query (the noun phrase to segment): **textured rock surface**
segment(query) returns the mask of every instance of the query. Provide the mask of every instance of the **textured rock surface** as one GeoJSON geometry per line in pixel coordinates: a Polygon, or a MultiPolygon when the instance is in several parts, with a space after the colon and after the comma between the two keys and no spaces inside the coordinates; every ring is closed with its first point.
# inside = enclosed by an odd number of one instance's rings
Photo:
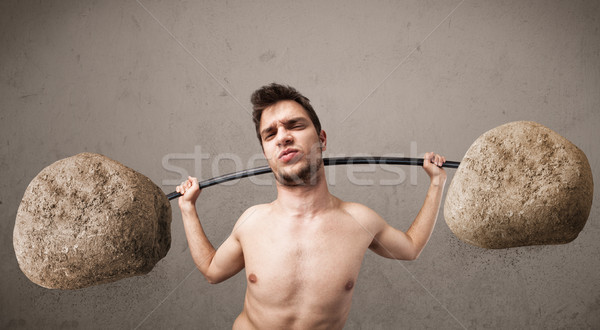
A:
{"type": "Polygon", "coordinates": [[[83,153],[56,162],[42,170],[32,181],[26,190],[18,211],[14,230],[13,243],[20,268],[30,280],[46,288],[65,289],[76,289],[148,273],[160,259],[168,253],[171,240],[170,233],[171,213],[170,204],[161,189],[143,175],[117,162],[99,154],[83,153]]]}
{"type": "Polygon", "coordinates": [[[458,238],[474,245],[486,248],[505,248],[518,246],[567,243],[575,239],[583,228],[590,213],[593,194],[593,181],[591,169],[585,154],[572,143],[545,126],[532,122],[521,121],[506,124],[486,132],[475,141],[467,152],[449,187],[444,207],[444,216],[449,227],[458,238]]]}

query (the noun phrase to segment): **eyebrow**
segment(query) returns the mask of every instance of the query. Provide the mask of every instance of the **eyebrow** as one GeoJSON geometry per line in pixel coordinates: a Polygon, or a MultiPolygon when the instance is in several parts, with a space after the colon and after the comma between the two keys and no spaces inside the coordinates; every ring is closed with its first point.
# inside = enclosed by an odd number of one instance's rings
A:
{"type": "MultiPolygon", "coordinates": [[[[291,126],[297,123],[301,123],[305,124],[309,121],[304,117],[293,117],[291,118],[282,120],[285,126],[291,126]]],[[[276,125],[274,124],[273,124],[260,131],[261,136],[263,136],[274,129],[276,125]]]]}

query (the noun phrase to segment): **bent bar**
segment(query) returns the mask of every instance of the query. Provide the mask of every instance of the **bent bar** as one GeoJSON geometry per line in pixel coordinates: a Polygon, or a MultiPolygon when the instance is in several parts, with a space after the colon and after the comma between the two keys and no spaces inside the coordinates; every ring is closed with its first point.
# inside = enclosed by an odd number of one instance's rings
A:
{"type": "MultiPolygon", "coordinates": [[[[422,166],[424,159],[420,158],[390,157],[333,157],[331,158],[324,158],[323,162],[325,166],[334,165],[376,164],[405,165],[422,166]]],[[[208,187],[229,181],[252,176],[259,175],[271,172],[270,166],[266,165],[264,166],[258,167],[224,175],[199,182],[200,189],[208,187]]],[[[461,162],[451,161],[447,161],[441,166],[448,168],[458,168],[461,162]]],[[[183,195],[177,192],[168,193],[167,195],[168,200],[173,200],[183,195]]]]}

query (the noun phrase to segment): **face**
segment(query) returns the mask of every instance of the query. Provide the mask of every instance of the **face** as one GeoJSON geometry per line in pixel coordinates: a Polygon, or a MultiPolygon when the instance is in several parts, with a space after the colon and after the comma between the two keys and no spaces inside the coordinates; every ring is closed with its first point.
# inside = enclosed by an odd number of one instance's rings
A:
{"type": "Polygon", "coordinates": [[[318,178],[318,172],[322,165],[322,152],[326,147],[326,135],[323,130],[318,135],[308,115],[301,105],[293,101],[281,101],[263,110],[260,123],[260,132],[263,150],[276,179],[280,184],[288,186],[314,184],[318,178]]]}

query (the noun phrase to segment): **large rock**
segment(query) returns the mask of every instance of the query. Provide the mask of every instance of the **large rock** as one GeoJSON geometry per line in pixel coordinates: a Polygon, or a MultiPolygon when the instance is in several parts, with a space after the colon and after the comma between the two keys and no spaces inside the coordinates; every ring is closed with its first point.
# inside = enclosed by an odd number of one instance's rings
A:
{"type": "Polygon", "coordinates": [[[471,244],[486,248],[506,248],[518,246],[567,243],[575,239],[583,228],[590,213],[593,195],[593,181],[591,169],[585,154],[568,140],[546,127],[533,122],[520,121],[506,124],[493,129],[480,136],[468,150],[452,180],[447,195],[444,208],[444,216],[449,227],[458,238],[471,244]]]}
{"type": "Polygon", "coordinates": [[[170,234],[171,212],[170,204],[162,190],[143,175],[117,162],[99,154],[83,153],[56,162],[42,170],[32,181],[27,188],[17,213],[13,239],[14,248],[20,268],[31,281],[43,287],[57,289],[77,289],[118,280],[127,277],[148,273],[160,259],[168,253],[171,240],[170,234]]]}

